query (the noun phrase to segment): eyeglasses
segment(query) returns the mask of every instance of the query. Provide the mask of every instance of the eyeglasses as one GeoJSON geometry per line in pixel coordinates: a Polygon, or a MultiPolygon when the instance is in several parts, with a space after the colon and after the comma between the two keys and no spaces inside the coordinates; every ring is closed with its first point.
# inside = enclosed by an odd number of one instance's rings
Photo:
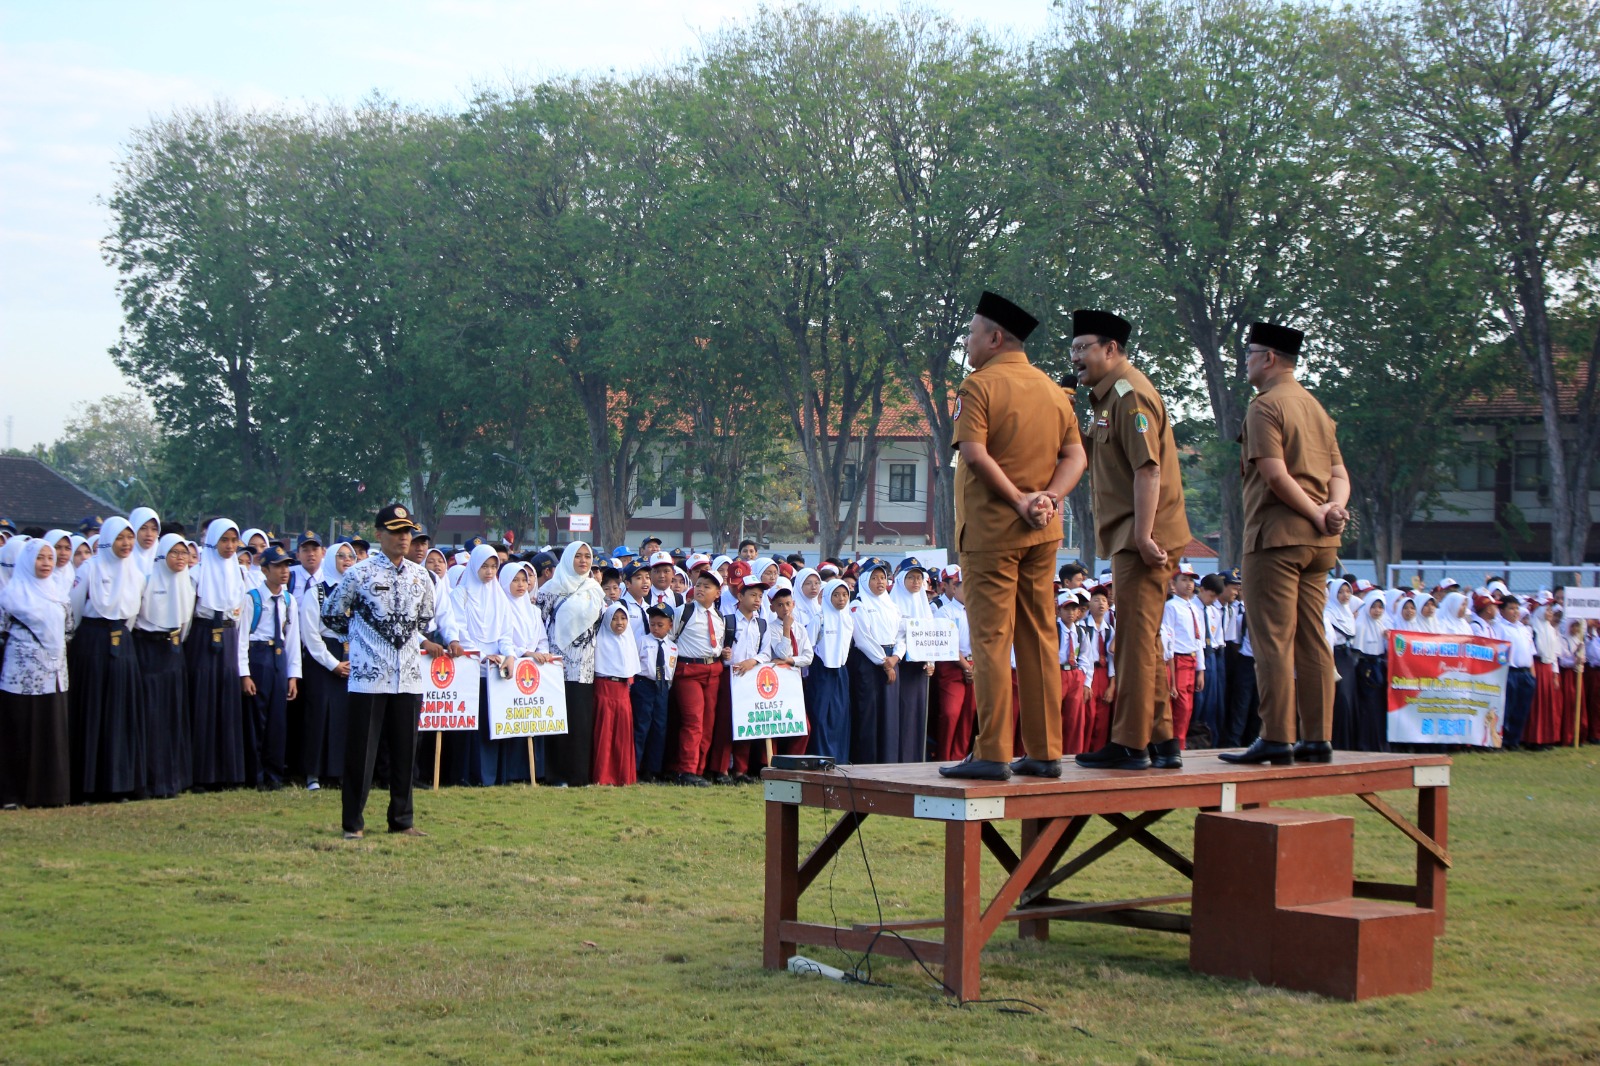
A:
{"type": "Polygon", "coordinates": [[[1088,350],[1094,347],[1101,345],[1104,341],[1093,341],[1089,342],[1075,343],[1070,346],[1070,351],[1074,356],[1083,354],[1088,350]]]}

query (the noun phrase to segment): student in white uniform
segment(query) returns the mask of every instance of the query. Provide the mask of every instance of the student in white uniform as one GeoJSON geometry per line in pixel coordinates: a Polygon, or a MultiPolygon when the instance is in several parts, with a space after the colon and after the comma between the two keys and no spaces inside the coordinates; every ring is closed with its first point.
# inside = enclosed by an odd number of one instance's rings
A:
{"type": "Polygon", "coordinates": [[[297,697],[301,668],[300,617],[287,586],[290,556],[273,544],[261,554],[258,569],[263,584],[248,591],[246,639],[240,641],[237,651],[241,685],[249,707],[246,725],[246,771],[259,789],[276,791],[287,782],[287,702],[297,697]]]}

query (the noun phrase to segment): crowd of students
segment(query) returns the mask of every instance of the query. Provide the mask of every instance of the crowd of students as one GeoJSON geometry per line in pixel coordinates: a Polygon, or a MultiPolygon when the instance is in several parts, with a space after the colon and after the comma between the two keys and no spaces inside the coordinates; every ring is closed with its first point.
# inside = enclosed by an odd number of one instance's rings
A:
{"type": "MultiPolygon", "coordinates": [[[[569,731],[528,745],[491,739],[486,720],[473,732],[425,734],[413,766],[385,766],[381,742],[378,776],[440,774],[445,785],[490,785],[533,780],[556,787],[662,781],[692,786],[753,781],[771,751],[822,753],[842,763],[953,761],[969,754],[975,727],[970,640],[960,566],[928,567],[906,561],[764,558],[749,540],[732,557],[663,550],[657,539],[603,556],[583,541],[524,554],[479,538],[448,548],[417,534],[408,556],[428,572],[433,598],[427,647],[475,663],[481,683],[517,656],[562,663],[569,731]],[[731,678],[766,663],[803,672],[807,735],[768,742],[734,741],[731,678]],[[920,663],[907,656],[906,623],[930,618],[954,622],[961,659],[920,663]]],[[[368,559],[366,541],[304,533],[294,545],[217,518],[198,543],[145,507],[69,531],[17,530],[0,520],[0,803],[7,808],[175,795],[186,790],[331,786],[345,770],[353,603],[345,576],[368,559]]],[[[1560,623],[1561,589],[1521,602],[1498,580],[1470,594],[1448,580],[1430,593],[1378,589],[1351,578],[1329,578],[1325,627],[1338,671],[1334,747],[1385,751],[1387,632],[1482,633],[1512,644],[1503,744],[1509,748],[1572,743],[1578,664],[1600,658],[1600,626],[1560,623]]],[[[1185,565],[1174,578],[1161,629],[1176,734],[1188,748],[1246,746],[1258,732],[1252,647],[1235,572],[1200,575],[1185,565]]],[[[1069,562],[1057,575],[1061,715],[1066,754],[1094,751],[1106,743],[1115,699],[1116,606],[1112,578],[1069,562]]],[[[1578,728],[1588,742],[1600,740],[1600,713],[1578,728]]],[[[1585,701],[1593,708],[1600,686],[1591,672],[1585,701]]]]}

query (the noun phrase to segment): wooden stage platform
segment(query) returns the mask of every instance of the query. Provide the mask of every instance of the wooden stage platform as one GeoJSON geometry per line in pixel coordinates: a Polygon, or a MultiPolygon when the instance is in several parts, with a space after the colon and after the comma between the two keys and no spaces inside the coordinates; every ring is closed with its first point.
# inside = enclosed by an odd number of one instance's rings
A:
{"type": "Polygon", "coordinates": [[[1095,771],[1078,768],[1067,758],[1061,779],[1015,777],[1007,782],[965,782],[939,777],[936,764],[855,765],[824,771],[763,770],[766,807],[766,870],[763,962],[767,968],[783,968],[800,944],[824,945],[941,965],[949,992],[962,1001],[979,998],[980,950],[1004,922],[1017,921],[1021,937],[1045,940],[1052,920],[1097,922],[1184,933],[1190,930],[1190,914],[1165,909],[1189,903],[1189,894],[1104,901],[1065,898],[1061,888],[1071,877],[1130,840],[1192,880],[1192,860],[1149,832],[1150,825],[1179,810],[1240,811],[1311,797],[1357,795],[1416,844],[1415,883],[1354,882],[1354,896],[1428,907],[1436,913],[1435,936],[1443,931],[1446,883],[1447,799],[1451,760],[1445,756],[1337,752],[1331,764],[1237,766],[1222,762],[1214,752],[1186,753],[1181,771],[1095,771]],[[870,814],[938,821],[945,823],[944,914],[929,919],[843,927],[798,921],[798,901],[870,814]],[[799,854],[799,811],[802,806],[843,811],[833,829],[803,861],[799,854]],[[1418,817],[1415,826],[1378,794],[1406,790],[1418,792],[1418,817]],[[1081,832],[1096,817],[1111,825],[1111,834],[1069,857],[1081,832]],[[987,849],[1006,876],[986,897],[980,881],[981,857],[987,849]],[[1021,822],[1020,854],[994,825],[1003,821],[1021,822]],[[915,930],[943,929],[943,941],[907,936],[915,930]]]}

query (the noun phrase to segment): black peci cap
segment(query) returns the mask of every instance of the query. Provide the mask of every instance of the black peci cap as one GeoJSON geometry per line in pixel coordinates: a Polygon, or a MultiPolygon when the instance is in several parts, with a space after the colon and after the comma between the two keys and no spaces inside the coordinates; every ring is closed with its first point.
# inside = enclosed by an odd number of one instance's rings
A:
{"type": "Polygon", "coordinates": [[[412,518],[408,509],[401,504],[393,503],[382,508],[377,514],[375,523],[378,529],[390,532],[417,531],[422,528],[412,518]]]}
{"type": "Polygon", "coordinates": [[[1073,337],[1091,334],[1107,337],[1126,347],[1131,336],[1132,325],[1125,319],[1109,311],[1090,309],[1078,309],[1073,312],[1073,337]]]}
{"type": "Polygon", "coordinates": [[[1297,357],[1301,349],[1304,337],[1304,332],[1292,328],[1265,322],[1256,322],[1251,324],[1245,343],[1267,347],[1291,358],[1297,357]]]}
{"type": "Polygon", "coordinates": [[[1038,320],[1007,299],[992,292],[984,291],[981,295],[977,304],[976,313],[992,321],[1021,340],[1025,340],[1038,325],[1038,320]]]}

